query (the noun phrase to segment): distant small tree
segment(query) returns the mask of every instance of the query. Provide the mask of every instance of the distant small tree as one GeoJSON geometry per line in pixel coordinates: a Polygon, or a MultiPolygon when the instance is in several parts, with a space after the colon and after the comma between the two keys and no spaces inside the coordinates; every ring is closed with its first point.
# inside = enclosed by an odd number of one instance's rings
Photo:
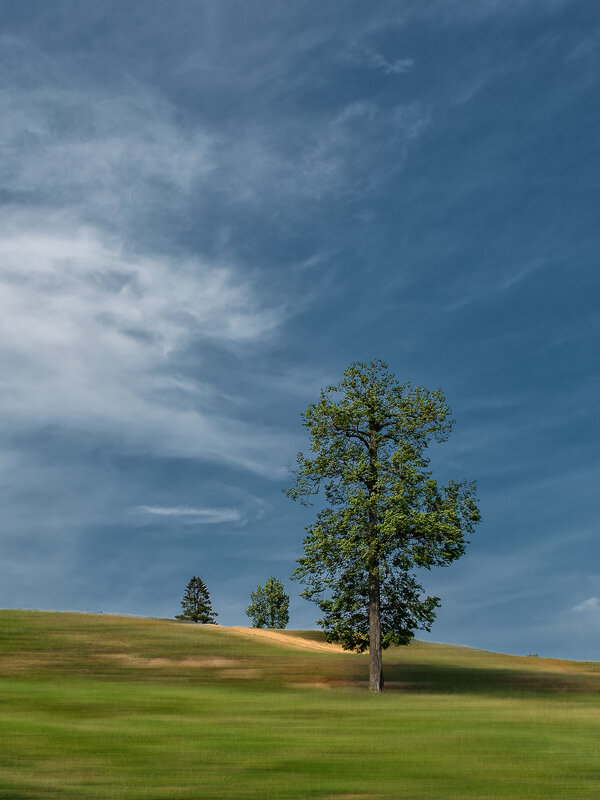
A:
{"type": "Polygon", "coordinates": [[[290,597],[285,592],[283,584],[273,576],[266,581],[264,587],[259,585],[251,595],[251,603],[245,613],[253,620],[252,627],[257,628],[284,629],[289,621],[289,607],[290,597]]]}
{"type": "Polygon", "coordinates": [[[203,624],[216,624],[215,617],[219,615],[212,610],[209,594],[207,587],[203,580],[197,576],[193,576],[188,583],[181,604],[184,613],[177,615],[176,619],[185,620],[203,624]]]}

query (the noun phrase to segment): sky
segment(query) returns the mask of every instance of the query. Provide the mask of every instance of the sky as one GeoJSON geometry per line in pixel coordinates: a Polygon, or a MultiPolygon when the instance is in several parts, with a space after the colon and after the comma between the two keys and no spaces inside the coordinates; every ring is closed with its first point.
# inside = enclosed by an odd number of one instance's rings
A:
{"type": "Polygon", "coordinates": [[[599,395],[600,14],[596,0],[430,0],[330,0],[325,5],[303,0],[177,0],[83,3],[73,0],[0,0],[0,606],[174,617],[189,577],[203,577],[222,625],[244,625],[251,591],[273,574],[292,596],[290,627],[314,628],[319,609],[299,596],[302,586],[289,580],[314,513],[283,496],[298,451],[308,446],[300,415],[354,361],[384,360],[400,382],[443,389],[457,424],[449,441],[432,452],[432,469],[438,479],[476,480],[482,519],[462,560],[424,575],[426,588],[443,602],[429,639],[521,654],[600,660],[599,395]]]}

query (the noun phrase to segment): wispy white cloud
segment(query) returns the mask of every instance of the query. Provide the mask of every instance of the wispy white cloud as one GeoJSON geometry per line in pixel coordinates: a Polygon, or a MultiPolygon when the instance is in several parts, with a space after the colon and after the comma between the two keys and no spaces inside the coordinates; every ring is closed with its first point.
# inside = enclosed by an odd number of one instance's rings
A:
{"type": "Polygon", "coordinates": [[[239,422],[214,380],[204,376],[207,350],[242,353],[246,357],[265,346],[285,321],[288,310],[258,282],[254,268],[234,256],[208,258],[152,246],[157,220],[184,209],[199,185],[221,191],[223,162],[230,150],[203,125],[185,126],[174,120],[173,109],[150,88],[124,76],[118,87],[82,79],[70,70],[68,61],[50,58],[26,40],[5,39],[0,135],[5,147],[0,173],[8,205],[0,229],[0,363],[3,367],[0,415],[14,432],[46,425],[58,425],[110,436],[122,447],[233,463],[263,472],[277,469],[277,451],[283,439],[272,431],[257,432],[250,424],[239,422]],[[210,177],[215,170],[222,172],[213,185],[210,177]]]}
{"type": "Polygon", "coordinates": [[[142,505],[133,509],[134,512],[153,516],[169,518],[176,518],[186,522],[190,522],[196,524],[215,524],[229,522],[240,522],[242,519],[242,513],[238,509],[232,508],[197,508],[185,506],[165,507],[142,505]]]}
{"type": "MultiPolygon", "coordinates": [[[[5,56],[10,62],[0,94],[3,106],[0,131],[6,150],[0,173],[10,204],[0,227],[0,365],[3,369],[0,415],[15,434],[50,425],[111,438],[120,449],[221,462],[276,476],[298,444],[291,435],[240,419],[235,404],[204,371],[208,351],[236,353],[246,358],[268,346],[289,316],[307,301],[296,297],[294,308],[274,295],[255,268],[237,258],[233,248],[220,258],[177,253],[167,256],[147,243],[154,237],[153,221],[203,197],[225,197],[225,207],[267,207],[318,199],[342,190],[367,125],[372,140],[386,138],[388,112],[359,103],[320,121],[310,131],[290,119],[274,133],[264,121],[249,119],[242,135],[223,126],[217,133],[206,124],[182,125],[171,108],[152,88],[127,77],[116,86],[77,79],[69,70],[68,62],[55,60],[24,40],[5,40],[5,56]]],[[[411,135],[412,120],[394,127],[394,136],[411,135]]]]}
{"type": "Polygon", "coordinates": [[[3,368],[0,415],[13,431],[51,424],[114,436],[125,446],[170,454],[224,461],[260,471],[277,470],[277,452],[283,440],[276,432],[258,431],[233,417],[217,387],[193,375],[202,372],[204,344],[223,349],[255,348],[282,324],[282,311],[266,306],[253,286],[236,267],[194,259],[181,260],[126,255],[116,242],[107,240],[91,228],[61,226],[61,217],[54,217],[54,228],[29,216],[29,233],[22,218],[9,218],[0,230],[0,364],[3,368]],[[194,370],[188,376],[183,354],[191,349],[196,351],[194,370]]]}
{"type": "MultiPolygon", "coordinates": [[[[244,87],[261,97],[261,109],[244,108],[244,126],[214,123],[208,116],[183,124],[174,107],[149,84],[128,75],[116,87],[91,78],[84,82],[74,74],[68,61],[55,60],[25,40],[3,38],[10,66],[0,90],[3,113],[0,122],[0,134],[5,148],[0,170],[3,188],[15,198],[26,198],[38,207],[67,209],[78,221],[130,235],[141,227],[148,233],[150,222],[178,210],[184,216],[194,203],[209,203],[215,197],[229,209],[229,218],[218,223],[225,231],[240,210],[296,214],[311,210],[311,204],[351,191],[365,191],[365,181],[381,180],[389,176],[389,162],[384,165],[380,154],[414,140],[427,126],[430,112],[414,103],[386,108],[360,98],[311,115],[309,119],[293,110],[274,115],[268,104],[289,93],[291,80],[300,80],[303,93],[314,78],[305,66],[299,72],[296,60],[308,58],[314,47],[324,47],[326,38],[311,29],[285,39],[285,47],[280,46],[281,37],[268,37],[269,61],[257,57],[253,44],[240,75],[241,63],[222,63],[209,44],[188,64],[183,56],[179,68],[186,81],[207,81],[205,54],[210,52],[210,67],[232,92],[244,87]]],[[[366,64],[394,75],[411,68],[410,58],[390,59],[358,45],[366,64]]],[[[395,170],[403,160],[394,158],[395,170]]]]}
{"type": "Polygon", "coordinates": [[[121,230],[162,203],[182,206],[196,182],[206,178],[216,165],[216,139],[203,127],[184,128],[174,120],[173,109],[151,89],[125,77],[118,89],[94,80],[83,81],[67,62],[51,58],[27,41],[3,37],[2,42],[6,66],[0,86],[0,99],[3,109],[0,125],[3,153],[0,170],[3,189],[21,203],[26,199],[30,207],[67,210],[79,221],[121,230]]]}
{"type": "Polygon", "coordinates": [[[582,613],[597,612],[600,608],[600,600],[597,596],[593,596],[578,604],[573,606],[571,610],[578,613],[582,613]]]}
{"type": "MultiPolygon", "coordinates": [[[[67,60],[54,59],[25,40],[5,39],[0,136],[6,145],[0,175],[9,205],[0,228],[0,365],[3,369],[0,414],[8,427],[17,433],[49,425],[111,437],[122,449],[217,461],[276,476],[298,444],[289,435],[240,419],[234,403],[204,371],[208,352],[242,354],[246,358],[270,345],[289,317],[310,300],[310,291],[289,303],[273,293],[255,265],[238,258],[235,247],[223,247],[221,256],[204,257],[173,250],[169,257],[152,245],[157,220],[218,197],[231,217],[216,223],[226,229],[240,208],[297,212],[336,194],[361,191],[384,175],[370,164],[370,155],[416,138],[428,119],[418,106],[384,109],[369,101],[355,101],[313,121],[282,118],[274,130],[267,118],[248,116],[243,131],[198,120],[184,125],[164,98],[129,75],[116,85],[74,75],[67,60]]],[[[298,56],[317,44],[310,36],[295,43],[298,56]]],[[[268,66],[258,60],[253,79],[260,83],[268,66]]],[[[290,58],[281,50],[282,75],[290,73],[290,58]]],[[[253,384],[274,383],[269,375],[255,375],[253,384]]]]}
{"type": "Polygon", "coordinates": [[[69,209],[78,220],[119,231],[145,224],[158,209],[185,211],[193,196],[220,197],[234,209],[257,204],[279,206],[283,200],[313,199],[337,188],[341,180],[347,156],[329,141],[326,123],[316,122],[309,137],[305,128],[288,119],[274,129],[268,120],[247,116],[243,131],[223,126],[216,130],[207,122],[198,120],[191,126],[177,121],[174,108],[150,86],[127,77],[117,90],[90,80],[84,87],[72,77],[66,63],[53,60],[27,42],[5,38],[1,41],[12,56],[0,90],[3,112],[0,122],[0,134],[4,150],[0,168],[3,190],[42,207],[69,209]],[[36,80],[31,79],[31,70],[37,68],[36,80]]]}
{"type": "Polygon", "coordinates": [[[549,252],[542,255],[537,255],[519,262],[497,266],[491,260],[491,269],[481,270],[481,275],[470,276],[470,285],[457,287],[457,293],[458,297],[447,305],[447,310],[452,312],[459,311],[469,306],[486,301],[492,296],[508,293],[520,284],[541,272],[549,269],[555,265],[558,258],[549,252]]]}
{"type": "Polygon", "coordinates": [[[392,61],[388,60],[380,53],[376,51],[370,51],[366,56],[366,62],[369,67],[379,70],[389,75],[394,74],[402,74],[408,72],[414,65],[414,60],[410,58],[399,58],[392,61]]]}

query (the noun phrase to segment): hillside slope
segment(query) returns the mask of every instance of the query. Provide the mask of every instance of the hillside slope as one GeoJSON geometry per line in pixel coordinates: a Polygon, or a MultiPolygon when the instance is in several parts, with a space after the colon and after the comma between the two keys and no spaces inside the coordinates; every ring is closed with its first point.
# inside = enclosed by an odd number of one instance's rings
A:
{"type": "MultiPolygon", "coordinates": [[[[244,682],[263,688],[293,684],[361,686],[367,678],[367,656],[345,652],[337,645],[327,643],[322,633],[315,631],[268,631],[249,628],[193,625],[169,620],[119,616],[25,611],[0,611],[0,677],[65,675],[110,680],[127,680],[194,684],[244,682]]],[[[443,692],[524,692],[600,692],[600,664],[513,656],[463,647],[414,641],[407,647],[391,648],[384,653],[384,664],[387,688],[393,690],[443,692]]]]}
{"type": "Polygon", "coordinates": [[[77,614],[0,611],[0,800],[110,800],[265,800],[355,800],[373,798],[396,800],[542,800],[597,799],[600,795],[600,665],[516,657],[451,646],[419,643],[385,652],[385,669],[390,691],[374,697],[366,691],[367,657],[338,651],[314,631],[261,632],[150,619],[77,614]]]}

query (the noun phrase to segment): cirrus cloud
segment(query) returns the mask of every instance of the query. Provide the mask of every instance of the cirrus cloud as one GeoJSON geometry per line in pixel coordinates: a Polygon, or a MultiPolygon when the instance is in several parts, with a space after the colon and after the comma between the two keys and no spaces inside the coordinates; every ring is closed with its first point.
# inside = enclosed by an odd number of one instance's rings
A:
{"type": "Polygon", "coordinates": [[[0,364],[2,368],[0,414],[13,433],[50,425],[111,435],[125,446],[171,455],[223,461],[264,473],[278,469],[276,452],[282,440],[273,432],[249,427],[228,411],[228,402],[213,384],[196,376],[189,359],[201,371],[205,347],[234,352],[254,347],[270,337],[282,322],[283,312],[262,302],[251,283],[236,268],[199,259],[182,260],[125,254],[117,243],[104,239],[92,228],[61,229],[58,217],[55,226],[32,226],[28,235],[18,223],[0,228],[0,364]]]}
{"type": "Polygon", "coordinates": [[[240,510],[233,508],[197,508],[185,506],[165,507],[143,505],[135,508],[134,512],[156,517],[172,518],[176,518],[186,522],[197,524],[216,524],[228,522],[239,522],[243,519],[240,510]]]}

